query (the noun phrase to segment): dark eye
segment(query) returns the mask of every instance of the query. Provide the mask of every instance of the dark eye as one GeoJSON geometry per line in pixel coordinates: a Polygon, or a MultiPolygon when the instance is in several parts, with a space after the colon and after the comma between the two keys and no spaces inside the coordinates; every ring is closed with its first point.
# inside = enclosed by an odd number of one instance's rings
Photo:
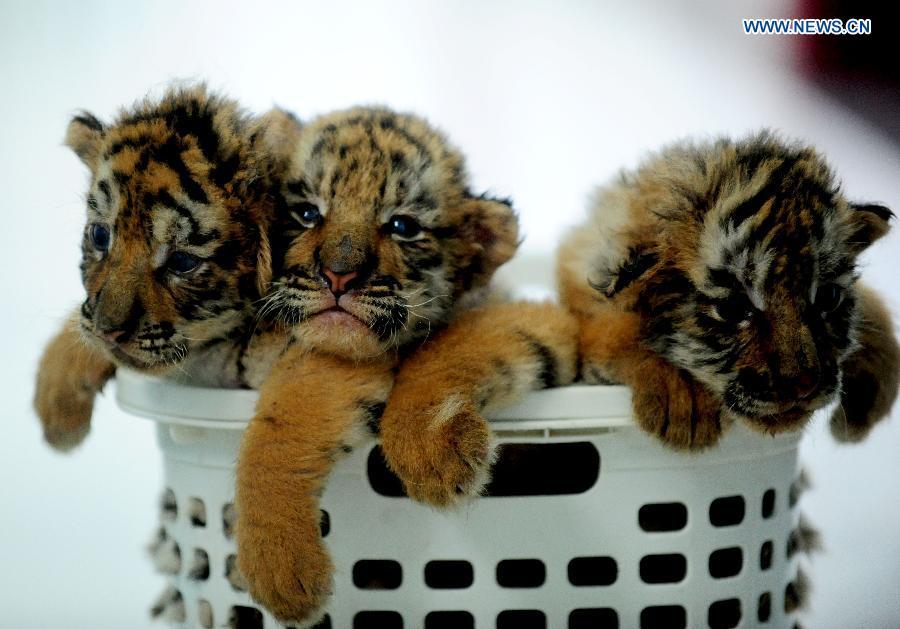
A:
{"type": "Polygon", "coordinates": [[[187,274],[196,269],[201,263],[200,259],[192,255],[182,251],[175,251],[168,259],[166,263],[167,269],[176,274],[187,274]]]}
{"type": "Polygon", "coordinates": [[[422,227],[413,219],[407,216],[400,216],[392,217],[386,226],[388,232],[404,239],[409,239],[414,237],[421,233],[422,227]]]}
{"type": "Polygon", "coordinates": [[[843,300],[843,293],[840,287],[835,284],[829,284],[819,288],[816,293],[815,302],[815,306],[823,316],[837,309],[843,300]]]}
{"type": "Polygon", "coordinates": [[[317,205],[309,202],[303,202],[292,209],[291,216],[305,227],[310,228],[316,225],[321,218],[320,210],[317,205]]]}
{"type": "Polygon", "coordinates": [[[754,310],[753,306],[747,300],[736,298],[725,300],[716,303],[714,309],[717,316],[725,322],[738,323],[748,320],[753,316],[754,310]]]}
{"type": "Polygon", "coordinates": [[[102,224],[97,223],[90,225],[89,234],[92,246],[98,251],[103,252],[107,252],[110,244],[110,232],[108,227],[102,224]]]}

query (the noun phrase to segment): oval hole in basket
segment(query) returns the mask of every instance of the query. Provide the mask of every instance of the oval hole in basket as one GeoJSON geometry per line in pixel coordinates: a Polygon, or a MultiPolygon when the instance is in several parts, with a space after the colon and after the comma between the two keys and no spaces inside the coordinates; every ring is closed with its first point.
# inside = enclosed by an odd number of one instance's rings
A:
{"type": "Polygon", "coordinates": [[[197,604],[197,611],[198,621],[202,629],[213,629],[214,621],[212,606],[206,599],[198,599],[197,604]]]}
{"type": "Polygon", "coordinates": [[[353,629],[403,629],[403,621],[402,617],[398,612],[392,611],[360,611],[353,617],[353,629]]]}
{"type": "Polygon", "coordinates": [[[547,623],[545,614],[539,610],[504,610],[498,614],[496,624],[496,629],[546,629],[547,623]]]}
{"type": "Polygon", "coordinates": [[[640,625],[641,629],[658,629],[662,628],[671,629],[686,629],[687,621],[686,611],[684,607],[677,605],[666,605],[664,606],[653,606],[644,608],[641,612],[640,617],[640,625]]]}
{"type": "Polygon", "coordinates": [[[496,578],[499,585],[506,588],[532,588],[539,587],[544,584],[546,577],[546,567],[540,559],[511,559],[499,561],[496,568],[496,578]]]}
{"type": "Polygon", "coordinates": [[[595,557],[577,557],[570,561],[567,569],[569,582],[575,586],[607,586],[613,584],[617,578],[618,569],[615,559],[605,556],[595,557]]]}
{"type": "Polygon", "coordinates": [[[245,606],[233,606],[230,611],[229,616],[229,621],[227,626],[231,629],[263,629],[263,616],[260,610],[253,607],[245,606]]]}
{"type": "MultiPolygon", "coordinates": [[[[499,449],[499,456],[491,471],[492,479],[482,496],[486,497],[537,496],[579,494],[589,490],[597,481],[600,471],[600,454],[591,442],[569,442],[565,443],[505,443],[499,449]]],[[[380,495],[388,497],[406,497],[402,483],[387,466],[380,447],[376,446],[370,451],[367,461],[367,475],[371,488],[380,495]]]]}
{"type": "Polygon", "coordinates": [[[740,547],[729,547],[716,550],[710,554],[708,562],[708,567],[710,575],[714,578],[718,579],[732,577],[740,573],[743,562],[743,553],[740,547]]]}
{"type": "Polygon", "coordinates": [[[424,578],[427,586],[434,589],[462,589],[470,587],[474,580],[474,571],[471,563],[464,560],[434,560],[427,563],[424,570],[424,578]]]}
{"type": "Polygon", "coordinates": [[[718,601],[711,604],[708,611],[708,624],[711,629],[731,629],[737,626],[740,622],[742,614],[740,600],[736,598],[727,599],[718,601]]]}
{"type": "Polygon", "coordinates": [[[775,490],[770,488],[763,494],[761,512],[763,519],[770,519],[774,513],[776,501],[776,494],[775,490]]]}
{"type": "Polygon", "coordinates": [[[425,618],[425,629],[475,629],[475,624],[474,618],[471,613],[464,611],[434,611],[427,614],[425,618]]]}
{"type": "Polygon", "coordinates": [[[359,560],[354,564],[352,572],[354,586],[360,589],[377,590],[391,590],[399,588],[402,582],[402,568],[398,562],[391,560],[359,560]]]}
{"type": "Polygon", "coordinates": [[[206,509],[203,500],[197,497],[190,497],[188,500],[188,512],[191,525],[195,527],[206,527],[206,509]]]}
{"type": "Polygon", "coordinates": [[[617,612],[611,608],[583,608],[573,610],[570,614],[568,620],[568,629],[618,629],[619,623],[617,612]]]}
{"type": "Polygon", "coordinates": [[[643,505],[639,511],[638,518],[641,529],[647,532],[667,532],[681,530],[686,526],[688,514],[687,508],[683,503],[674,502],[672,503],[653,503],[643,505]]]}
{"type": "Polygon", "coordinates": [[[758,598],[757,613],[758,622],[768,622],[771,614],[771,592],[765,592],[758,598]]]}
{"type": "Polygon", "coordinates": [[[687,560],[683,554],[666,554],[646,555],[640,559],[640,576],[642,581],[649,584],[678,583],[685,578],[687,570],[687,560]]]}
{"type": "Polygon", "coordinates": [[[160,506],[161,516],[164,520],[171,521],[175,521],[177,517],[177,501],[174,491],[170,488],[166,488],[160,498],[160,506]]]}
{"type": "Polygon", "coordinates": [[[770,540],[763,543],[760,549],[760,557],[759,561],[760,565],[760,569],[764,571],[770,569],[772,565],[773,553],[773,542],[770,540]]]}
{"type": "Polygon", "coordinates": [[[743,521],[745,513],[745,502],[742,496],[738,495],[717,498],[710,503],[709,514],[710,523],[716,527],[722,527],[738,525],[743,521]]]}

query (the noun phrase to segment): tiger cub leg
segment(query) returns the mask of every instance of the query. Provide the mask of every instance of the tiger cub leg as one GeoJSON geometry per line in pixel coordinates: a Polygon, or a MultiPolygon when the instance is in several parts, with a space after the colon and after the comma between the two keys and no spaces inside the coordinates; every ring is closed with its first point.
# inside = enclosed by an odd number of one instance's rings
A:
{"type": "Polygon", "coordinates": [[[242,439],[237,465],[236,484],[236,533],[238,567],[247,582],[250,595],[281,621],[299,627],[316,623],[332,589],[332,563],[321,538],[319,498],[335,460],[367,437],[367,423],[372,409],[384,403],[391,387],[393,360],[382,363],[357,363],[328,356],[304,353],[294,345],[276,363],[261,389],[257,410],[242,439]]]}
{"type": "Polygon", "coordinates": [[[582,322],[579,344],[585,380],[591,382],[613,382],[628,385],[632,391],[632,405],[636,423],[644,430],[676,449],[701,449],[714,445],[722,433],[722,404],[709,390],[685,371],[673,365],[641,344],[639,332],[640,321],[638,315],[611,310],[594,314],[582,322]]]}
{"type": "Polygon", "coordinates": [[[831,431],[835,438],[841,441],[859,441],[866,436],[874,424],[889,414],[897,395],[900,378],[900,347],[894,332],[890,313],[882,301],[874,291],[864,286],[858,286],[860,316],[859,339],[860,347],[842,363],[843,380],[840,402],[831,419],[831,431]]]}
{"type": "Polygon", "coordinates": [[[91,418],[95,396],[115,371],[115,365],[98,350],[85,343],[74,317],[67,321],[62,329],[48,344],[39,363],[33,404],[41,422],[45,439],[54,448],[64,451],[69,450],[79,444],[89,432],[91,418]]]}
{"type": "Polygon", "coordinates": [[[403,482],[410,497],[437,506],[449,505],[464,496],[476,495],[487,482],[492,455],[490,429],[482,414],[491,409],[512,403],[527,391],[571,383],[576,373],[576,344],[577,326],[572,316],[554,304],[518,303],[487,306],[462,314],[446,329],[419,348],[402,364],[381,422],[382,447],[387,461],[403,482]]]}

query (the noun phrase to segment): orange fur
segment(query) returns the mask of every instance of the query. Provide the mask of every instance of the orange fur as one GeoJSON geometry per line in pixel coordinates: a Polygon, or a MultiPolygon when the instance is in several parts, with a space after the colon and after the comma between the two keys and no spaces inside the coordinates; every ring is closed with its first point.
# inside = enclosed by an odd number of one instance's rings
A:
{"type": "Polygon", "coordinates": [[[88,435],[95,396],[114,373],[115,365],[98,350],[86,344],[73,317],[49,343],[41,359],[38,369],[34,405],[41,422],[45,440],[56,449],[67,451],[79,444],[88,435]]]}
{"type": "Polygon", "coordinates": [[[389,464],[402,480],[410,497],[438,506],[451,504],[463,496],[477,494],[486,481],[490,457],[490,428],[481,413],[512,402],[528,391],[545,386],[557,386],[571,383],[577,372],[576,324],[573,318],[555,304],[512,303],[487,306],[464,313],[447,328],[419,348],[403,363],[381,422],[383,450],[389,464]],[[535,347],[548,354],[535,353],[535,347]],[[544,382],[541,375],[553,381],[544,382]]]}
{"type": "Polygon", "coordinates": [[[331,561],[320,537],[318,500],[335,459],[358,442],[363,433],[358,429],[361,419],[360,400],[385,400],[391,385],[393,361],[388,359],[357,362],[307,351],[295,344],[274,365],[270,376],[261,389],[257,411],[243,438],[238,462],[236,486],[238,565],[248,582],[251,595],[279,618],[297,621],[314,621],[316,613],[331,590],[331,561]]]}
{"type": "Polygon", "coordinates": [[[519,227],[507,202],[471,195],[460,154],[422,119],[379,108],[358,108],[323,116],[304,128],[279,192],[280,232],[272,241],[285,247],[276,253],[278,271],[262,311],[288,327],[293,346],[277,361],[262,388],[259,405],[242,443],[237,470],[236,516],[239,567],[246,577],[251,594],[282,622],[309,626],[319,618],[331,588],[332,563],[320,538],[318,496],[337,456],[378,425],[401,356],[450,322],[460,298],[487,283],[494,271],[514,253],[519,227]]]}

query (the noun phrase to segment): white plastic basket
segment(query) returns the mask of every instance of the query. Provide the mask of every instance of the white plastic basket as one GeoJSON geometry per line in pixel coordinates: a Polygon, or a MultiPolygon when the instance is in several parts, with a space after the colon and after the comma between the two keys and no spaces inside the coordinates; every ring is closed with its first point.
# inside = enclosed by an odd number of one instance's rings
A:
{"type": "MultiPolygon", "coordinates": [[[[440,512],[395,495],[374,441],[339,463],[321,501],[328,521],[326,538],[336,565],[334,596],[328,614],[334,629],[453,628],[505,629],[607,627],[791,627],[794,619],[784,611],[785,590],[797,573],[797,559],[786,551],[798,518],[794,505],[798,436],[764,437],[737,425],[731,429],[717,448],[697,456],[671,452],[637,430],[630,419],[630,396],[625,388],[582,386],[539,392],[491,419],[498,440],[507,448],[498,463],[496,496],[476,499],[455,512],[440,512]]],[[[120,370],[117,387],[118,404],[127,412],[157,421],[167,488],[174,493],[178,514],[164,525],[186,559],[199,549],[208,554],[210,570],[206,579],[190,578],[188,561],[171,579],[186,604],[185,627],[203,627],[211,610],[214,627],[225,626],[239,607],[242,628],[279,626],[269,615],[256,613],[248,594],[234,589],[225,578],[226,565],[236,548],[223,529],[222,514],[233,498],[234,468],[240,433],[253,411],[256,395],[253,391],[196,389],[120,370]],[[200,503],[207,514],[205,526],[192,525],[188,513],[200,503]]]]}

